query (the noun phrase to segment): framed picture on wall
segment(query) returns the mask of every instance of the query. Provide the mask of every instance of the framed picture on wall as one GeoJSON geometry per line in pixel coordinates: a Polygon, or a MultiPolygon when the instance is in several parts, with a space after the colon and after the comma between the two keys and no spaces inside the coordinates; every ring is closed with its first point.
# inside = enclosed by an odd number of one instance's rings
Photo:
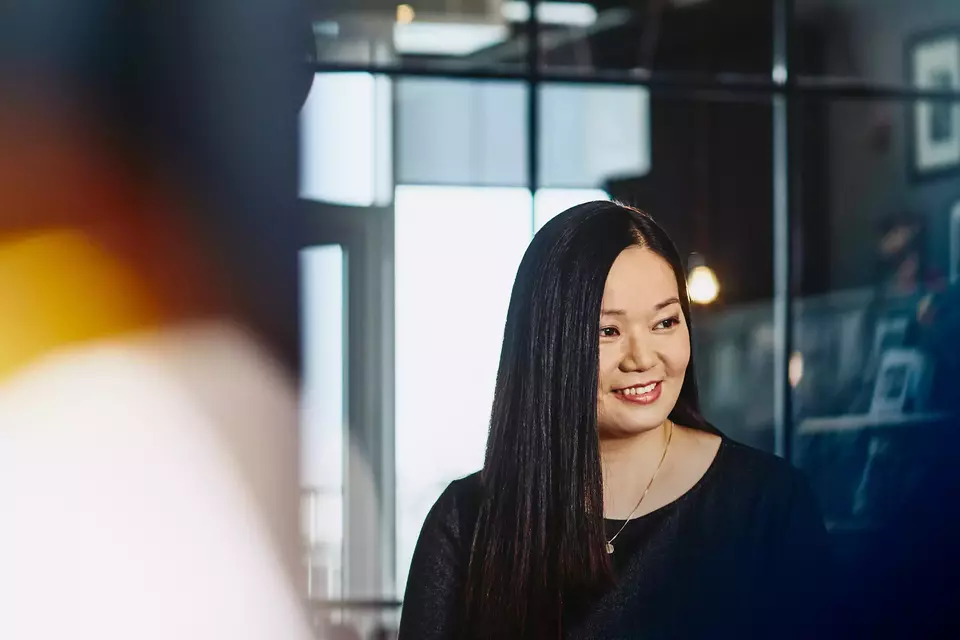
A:
{"type": "MultiPolygon", "coordinates": [[[[960,102],[923,100],[910,105],[911,121],[908,130],[908,150],[910,175],[916,179],[932,177],[960,169],[960,102]]],[[[906,66],[909,85],[918,89],[937,91],[960,91],[960,29],[917,36],[907,45],[906,66]]]]}
{"type": "Polygon", "coordinates": [[[883,353],[890,349],[902,347],[905,341],[909,327],[909,318],[905,316],[892,316],[880,318],[876,323],[873,343],[868,363],[878,366],[883,353]]]}
{"type": "Polygon", "coordinates": [[[883,354],[874,388],[869,414],[875,415],[897,415],[907,412],[924,410],[928,385],[929,365],[927,359],[918,349],[888,349],[883,354]]]}

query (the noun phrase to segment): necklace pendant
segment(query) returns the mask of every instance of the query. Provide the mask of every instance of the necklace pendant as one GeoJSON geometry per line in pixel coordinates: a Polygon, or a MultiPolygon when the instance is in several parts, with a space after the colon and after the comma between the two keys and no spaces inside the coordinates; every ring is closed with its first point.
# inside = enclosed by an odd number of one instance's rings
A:
{"type": "Polygon", "coordinates": [[[613,554],[614,552],[614,547],[612,543],[608,542],[606,544],[606,550],[607,554],[613,554]]]}

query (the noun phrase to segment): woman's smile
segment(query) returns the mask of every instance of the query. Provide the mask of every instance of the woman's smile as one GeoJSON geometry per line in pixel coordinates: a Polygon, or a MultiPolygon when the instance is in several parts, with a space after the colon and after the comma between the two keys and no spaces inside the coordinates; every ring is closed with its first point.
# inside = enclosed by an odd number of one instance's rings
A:
{"type": "Polygon", "coordinates": [[[614,390],[613,393],[619,400],[631,404],[648,405],[657,401],[661,395],[662,384],[659,380],[646,384],[636,385],[622,389],[614,390]]]}

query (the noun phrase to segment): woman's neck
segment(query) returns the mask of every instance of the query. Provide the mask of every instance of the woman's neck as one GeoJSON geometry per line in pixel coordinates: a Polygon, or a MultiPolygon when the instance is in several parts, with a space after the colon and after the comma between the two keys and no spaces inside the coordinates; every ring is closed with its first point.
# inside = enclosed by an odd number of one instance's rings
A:
{"type": "MultiPolygon", "coordinates": [[[[665,422],[655,428],[626,437],[600,437],[600,447],[603,479],[604,507],[605,517],[611,519],[626,519],[637,503],[663,457],[670,428],[665,422]]],[[[669,462],[664,459],[664,466],[669,462]]]]}

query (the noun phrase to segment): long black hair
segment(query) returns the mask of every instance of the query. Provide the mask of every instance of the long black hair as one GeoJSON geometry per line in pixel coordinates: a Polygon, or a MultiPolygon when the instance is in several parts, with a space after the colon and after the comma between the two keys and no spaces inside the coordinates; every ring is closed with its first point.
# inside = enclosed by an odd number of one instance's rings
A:
{"type": "MultiPolygon", "coordinates": [[[[597,201],[578,205],[556,216],[538,232],[523,257],[512,292],[505,329],[484,466],[481,475],[482,497],[468,565],[462,628],[466,638],[560,638],[565,616],[609,584],[611,569],[605,549],[602,480],[597,421],[599,370],[598,332],[601,302],[608,273],[617,256],[630,245],[645,246],[665,259],[675,272],[682,311],[689,326],[690,310],[682,261],[672,241],[649,215],[612,201],[597,201]]],[[[701,416],[692,356],[671,420],[686,426],[716,432],[701,416]]]]}

